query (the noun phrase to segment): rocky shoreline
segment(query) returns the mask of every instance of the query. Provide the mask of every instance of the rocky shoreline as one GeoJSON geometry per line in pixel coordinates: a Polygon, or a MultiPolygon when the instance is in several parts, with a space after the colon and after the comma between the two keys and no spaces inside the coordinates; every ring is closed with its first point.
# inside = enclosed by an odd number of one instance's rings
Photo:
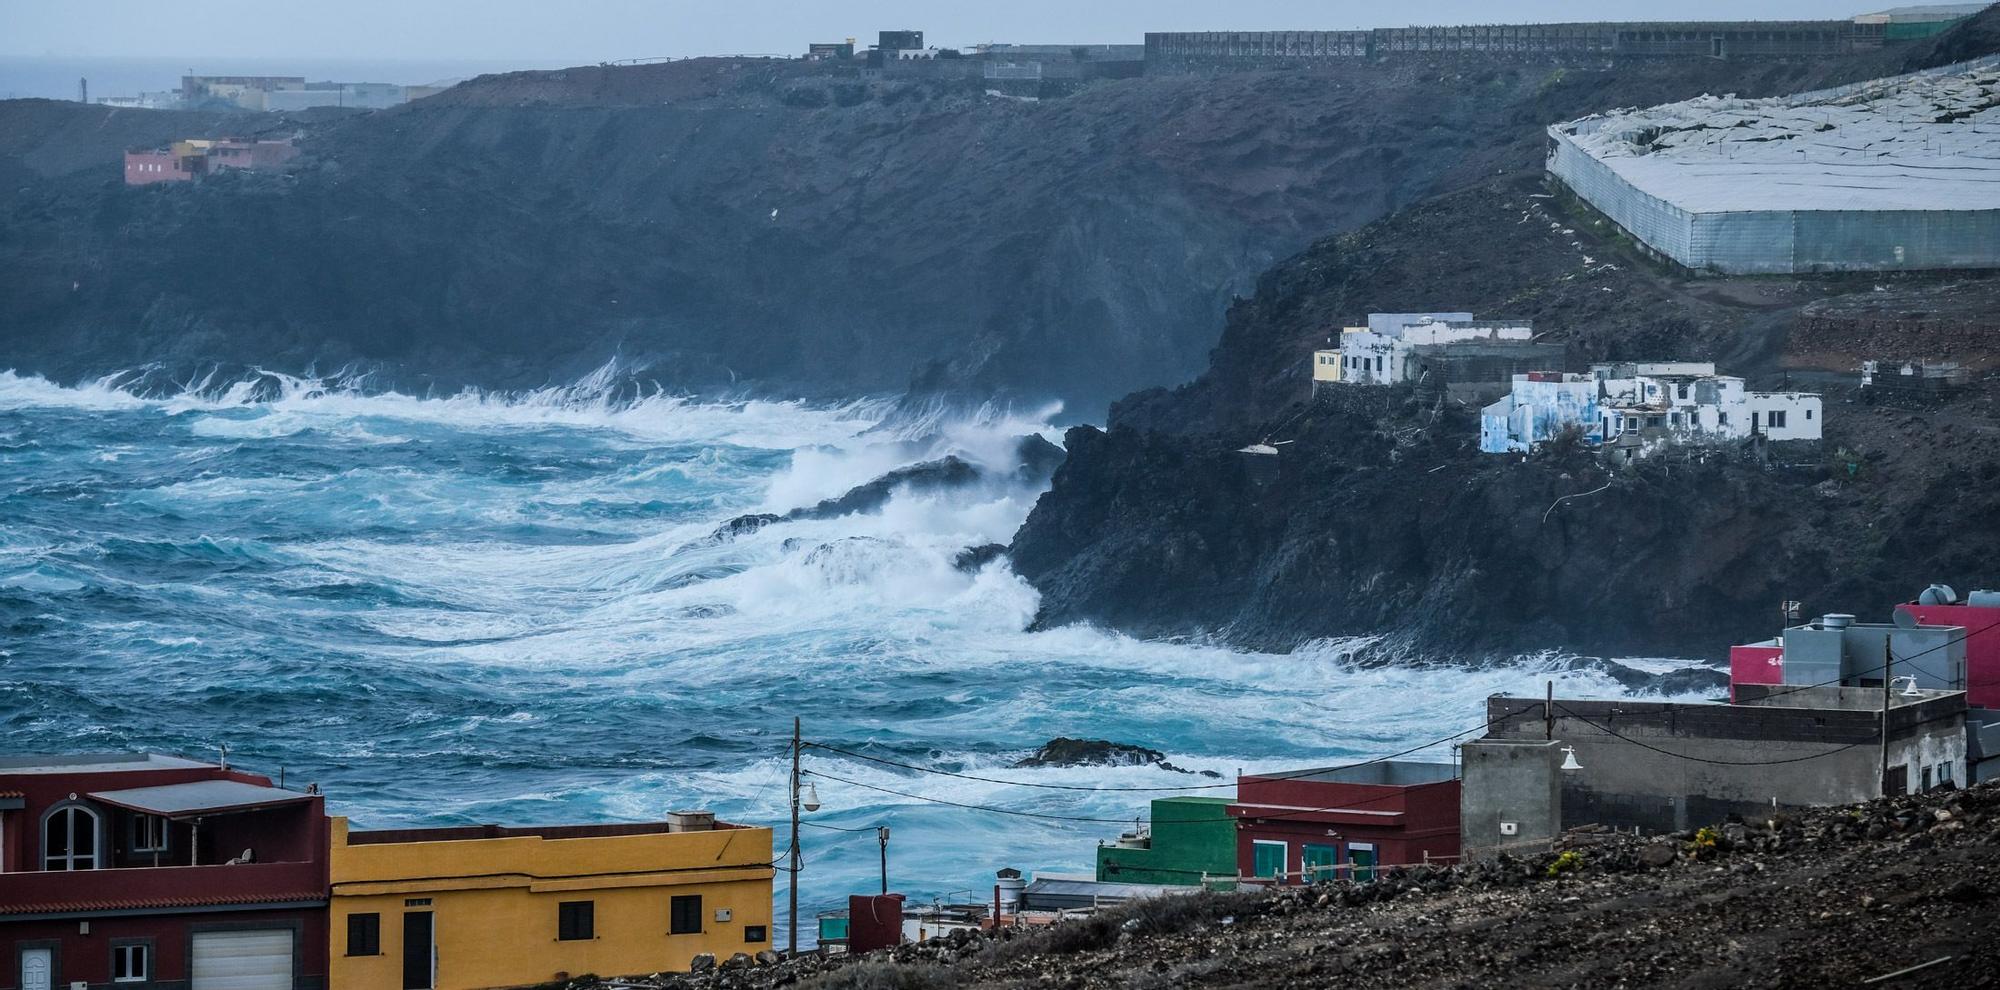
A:
{"type": "Polygon", "coordinates": [[[1081,990],[1115,987],[1487,987],[1501,985],[1594,988],[1619,986],[1816,988],[1848,985],[1901,972],[1889,986],[1955,988],[1992,984],[1990,946],[2000,927],[2000,786],[1990,784],[1649,837],[1575,831],[1550,853],[1454,867],[1395,871],[1370,884],[1334,883],[1253,893],[1207,894],[1131,904],[1041,930],[961,933],[859,959],[750,957],[702,962],[703,972],[612,980],[586,977],[555,985],[570,990],[637,988],[736,990],[789,987],[843,990],[1037,986],[1081,990]]]}

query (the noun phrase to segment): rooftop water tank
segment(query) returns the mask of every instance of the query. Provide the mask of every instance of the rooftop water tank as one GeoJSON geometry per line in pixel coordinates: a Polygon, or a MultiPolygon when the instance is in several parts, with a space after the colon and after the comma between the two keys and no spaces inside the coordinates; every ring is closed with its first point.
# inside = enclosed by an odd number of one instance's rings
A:
{"type": "Polygon", "coordinates": [[[1969,606],[1987,608],[2000,608],[2000,591],[1977,590],[1970,593],[1965,603],[1969,606]]]}
{"type": "Polygon", "coordinates": [[[1019,871],[1009,868],[999,871],[996,885],[1000,911],[1002,914],[1018,912],[1021,896],[1026,886],[1026,882],[1019,871]]]}
{"type": "Polygon", "coordinates": [[[1837,630],[1843,630],[1849,628],[1854,622],[1856,617],[1852,614],[1840,613],[1829,613],[1822,617],[1820,624],[1822,629],[1837,630]]]}
{"type": "Polygon", "coordinates": [[[1923,605],[1949,605],[1956,604],[1958,600],[1955,590],[1947,585],[1933,583],[1918,596],[1917,603],[1923,605]]]}

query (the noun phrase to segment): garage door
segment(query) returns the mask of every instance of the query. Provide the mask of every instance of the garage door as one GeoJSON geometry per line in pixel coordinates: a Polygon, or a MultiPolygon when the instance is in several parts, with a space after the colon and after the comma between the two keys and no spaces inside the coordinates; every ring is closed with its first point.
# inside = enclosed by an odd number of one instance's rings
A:
{"type": "Polygon", "coordinates": [[[293,986],[294,933],[289,930],[246,930],[196,933],[193,937],[191,990],[290,990],[293,986]]]}

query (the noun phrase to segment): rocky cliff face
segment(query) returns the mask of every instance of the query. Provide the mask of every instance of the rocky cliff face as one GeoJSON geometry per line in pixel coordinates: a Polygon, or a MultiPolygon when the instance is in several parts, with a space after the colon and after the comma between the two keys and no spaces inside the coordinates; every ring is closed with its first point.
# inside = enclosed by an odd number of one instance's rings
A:
{"type": "Polygon", "coordinates": [[[1042,623],[1095,622],[1140,635],[1214,635],[1243,645],[1285,650],[1313,640],[1369,637],[1380,656],[1458,656],[1559,649],[1622,655],[1721,656],[1728,645],[1771,634],[1782,600],[1879,617],[1934,579],[2000,586],[2000,494],[2000,392],[1991,381],[1924,413],[1862,404],[1852,367],[1806,372],[1824,361],[1786,361],[1801,314],[1903,305],[1902,320],[1966,323],[1949,299],[1990,300],[2000,280],[1980,275],[1731,279],[1694,277],[1650,263],[1613,227],[1541,180],[1537,147],[1525,138],[1495,169],[1354,233],[1323,240],[1264,274],[1252,295],[1233,304],[1208,371],[1186,386],[1142,391],[1115,404],[1108,431],[1072,430],[1069,459],[1014,540],[1013,566],[1044,593],[1042,623]],[[1741,454],[1676,456],[1633,471],[1608,471],[1580,452],[1556,451],[1528,460],[1477,454],[1477,410],[1402,389],[1310,392],[1310,353],[1367,313],[1447,309],[1534,320],[1547,339],[1568,342],[1572,360],[1712,359],[1757,387],[1814,387],[1826,393],[1825,455],[1783,470],[1741,454]],[[1234,453],[1258,441],[1279,444],[1275,458],[1234,453]]]}
{"type": "Polygon", "coordinates": [[[945,83],[860,81],[781,62],[723,60],[488,76],[433,99],[382,113],[228,119],[25,101],[0,104],[0,128],[13,135],[0,164],[0,364],[70,378],[156,361],[178,372],[212,364],[377,369],[379,383],[519,386],[572,378],[612,357],[669,386],[828,395],[904,389],[1066,400],[1085,415],[1131,389],[1184,379],[1196,370],[1232,293],[1312,237],[1353,228],[1436,192],[1535,158],[1542,123],[1615,103],[1663,100],[1709,91],[1769,92],[1878,73],[1886,54],[1810,65],[1716,63],[1601,66],[1469,62],[1360,64],[1316,71],[1106,81],[1067,98],[1032,105],[945,83]],[[303,131],[307,157],[293,176],[232,175],[193,187],[126,189],[118,185],[118,152],[183,134],[247,129],[303,131]]]}

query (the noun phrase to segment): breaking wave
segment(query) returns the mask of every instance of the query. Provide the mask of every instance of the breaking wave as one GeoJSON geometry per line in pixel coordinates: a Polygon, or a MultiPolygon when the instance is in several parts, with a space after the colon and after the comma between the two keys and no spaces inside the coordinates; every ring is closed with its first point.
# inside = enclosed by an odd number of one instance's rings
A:
{"type": "MultiPolygon", "coordinates": [[[[737,821],[778,822],[784,814],[785,743],[795,715],[812,739],[1001,778],[1136,787],[1208,782],[1156,768],[1009,770],[1024,752],[1057,734],[1102,737],[1164,749],[1178,766],[1222,772],[1334,762],[1395,751],[1475,724],[1493,692],[1537,693],[1546,678],[1573,692],[1616,693],[1636,683],[1605,662],[1549,655],[1475,668],[1423,659],[1356,661],[1366,642],[1325,643],[1285,656],[1132,639],[1080,627],[1028,633],[1039,599],[1002,559],[967,567],[962,550],[1009,541],[1042,489],[1014,469],[1024,434],[1059,443],[1053,408],[907,409],[885,399],[829,405],[767,400],[705,401],[668,393],[608,367],[573,385],[521,392],[415,396],[369,389],[366,379],[269,374],[163,384],[142,371],[70,386],[0,371],[0,716],[8,749],[152,748],[203,756],[226,744],[237,761],[324,785],[332,805],[364,825],[641,818],[699,804],[737,821]],[[973,465],[976,481],[897,490],[858,513],[771,521],[716,537],[734,518],[806,508],[895,471],[948,457],[973,465]]],[[[1145,795],[1011,789],[814,756],[828,773],[916,798],[823,780],[823,823],[895,825],[894,883],[921,898],[982,884],[994,868],[1083,869],[1114,825],[1007,818],[926,802],[924,797],[1118,821],[1145,814],[1145,795]]],[[[807,836],[807,902],[819,907],[864,887],[875,866],[873,845],[821,831],[807,836]]]]}

